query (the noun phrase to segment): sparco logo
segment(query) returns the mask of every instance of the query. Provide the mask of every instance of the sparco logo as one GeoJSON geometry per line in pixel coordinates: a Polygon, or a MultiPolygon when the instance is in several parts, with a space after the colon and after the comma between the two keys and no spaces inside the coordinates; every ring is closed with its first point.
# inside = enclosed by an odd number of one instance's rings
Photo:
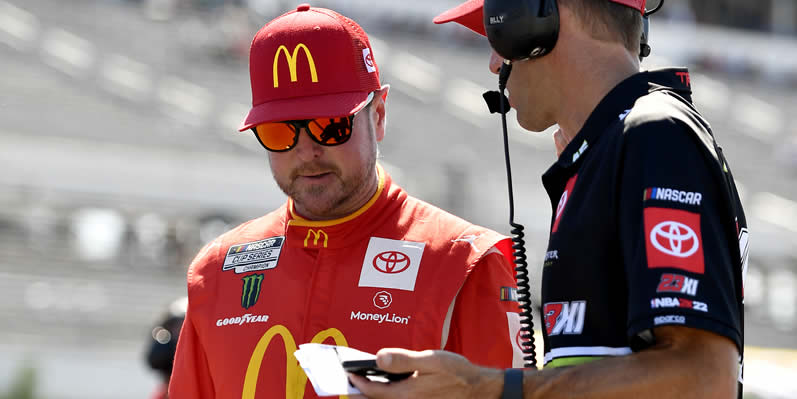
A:
{"type": "Polygon", "coordinates": [[[392,274],[400,273],[410,267],[410,259],[406,254],[396,251],[386,251],[378,254],[374,257],[372,263],[375,269],[383,273],[392,274]]]}
{"type": "Polygon", "coordinates": [[[685,317],[678,315],[667,315],[665,316],[658,316],[654,318],[654,325],[667,324],[685,324],[685,317]]]}
{"type": "Polygon", "coordinates": [[[373,298],[373,302],[376,307],[380,309],[384,309],[388,307],[392,304],[392,296],[389,292],[385,291],[378,291],[373,298]]]}
{"type": "Polygon", "coordinates": [[[267,322],[269,317],[268,315],[260,315],[244,314],[244,315],[237,317],[218,319],[216,323],[217,326],[240,325],[251,323],[267,322]]]}
{"type": "Polygon", "coordinates": [[[352,311],[351,313],[350,320],[372,321],[376,321],[380,324],[386,322],[388,323],[403,324],[407,325],[409,322],[410,316],[402,317],[399,316],[394,313],[392,314],[385,313],[383,314],[356,312],[352,311]]]}
{"type": "Polygon", "coordinates": [[[665,221],[656,225],[650,232],[650,241],[655,248],[664,253],[673,256],[684,258],[691,256],[698,250],[700,245],[698,237],[692,228],[682,223],[674,221],[665,221]]]}

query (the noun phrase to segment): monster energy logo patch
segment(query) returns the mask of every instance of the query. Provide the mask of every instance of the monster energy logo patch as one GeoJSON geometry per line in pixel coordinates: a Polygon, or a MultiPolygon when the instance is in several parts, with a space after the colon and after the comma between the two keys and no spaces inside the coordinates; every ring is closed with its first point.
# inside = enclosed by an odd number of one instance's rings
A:
{"type": "Polygon", "coordinates": [[[263,279],[263,274],[255,274],[253,275],[249,275],[242,278],[243,284],[241,299],[241,306],[246,309],[248,309],[256,304],[259,298],[263,279]]]}

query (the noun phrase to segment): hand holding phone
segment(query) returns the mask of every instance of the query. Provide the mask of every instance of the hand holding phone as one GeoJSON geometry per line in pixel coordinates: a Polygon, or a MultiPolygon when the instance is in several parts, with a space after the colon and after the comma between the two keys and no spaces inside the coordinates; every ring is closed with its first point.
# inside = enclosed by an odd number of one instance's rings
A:
{"type": "Polygon", "coordinates": [[[342,364],[344,370],[350,373],[366,377],[381,377],[386,379],[390,382],[399,381],[407,378],[411,376],[414,372],[398,373],[390,373],[377,367],[375,359],[370,359],[366,360],[351,360],[343,361],[342,364]]]}

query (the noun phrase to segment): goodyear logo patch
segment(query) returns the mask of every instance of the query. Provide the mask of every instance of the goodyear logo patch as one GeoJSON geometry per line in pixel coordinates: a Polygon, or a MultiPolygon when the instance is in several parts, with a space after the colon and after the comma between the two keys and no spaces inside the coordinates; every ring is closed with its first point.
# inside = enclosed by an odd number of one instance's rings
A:
{"type": "Polygon", "coordinates": [[[283,236],[269,238],[255,242],[232,245],[228,250],[223,265],[223,271],[234,270],[238,274],[276,268],[280,253],[285,240],[283,236]]]}

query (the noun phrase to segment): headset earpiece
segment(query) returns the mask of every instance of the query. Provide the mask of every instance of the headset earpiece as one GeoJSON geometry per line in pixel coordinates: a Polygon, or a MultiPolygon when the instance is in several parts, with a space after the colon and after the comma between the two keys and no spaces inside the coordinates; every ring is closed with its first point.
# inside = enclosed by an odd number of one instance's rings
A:
{"type": "Polygon", "coordinates": [[[483,0],[484,24],[488,39],[493,49],[505,59],[514,61],[542,56],[552,51],[558,38],[559,28],[559,13],[556,0],[483,0]]]}

